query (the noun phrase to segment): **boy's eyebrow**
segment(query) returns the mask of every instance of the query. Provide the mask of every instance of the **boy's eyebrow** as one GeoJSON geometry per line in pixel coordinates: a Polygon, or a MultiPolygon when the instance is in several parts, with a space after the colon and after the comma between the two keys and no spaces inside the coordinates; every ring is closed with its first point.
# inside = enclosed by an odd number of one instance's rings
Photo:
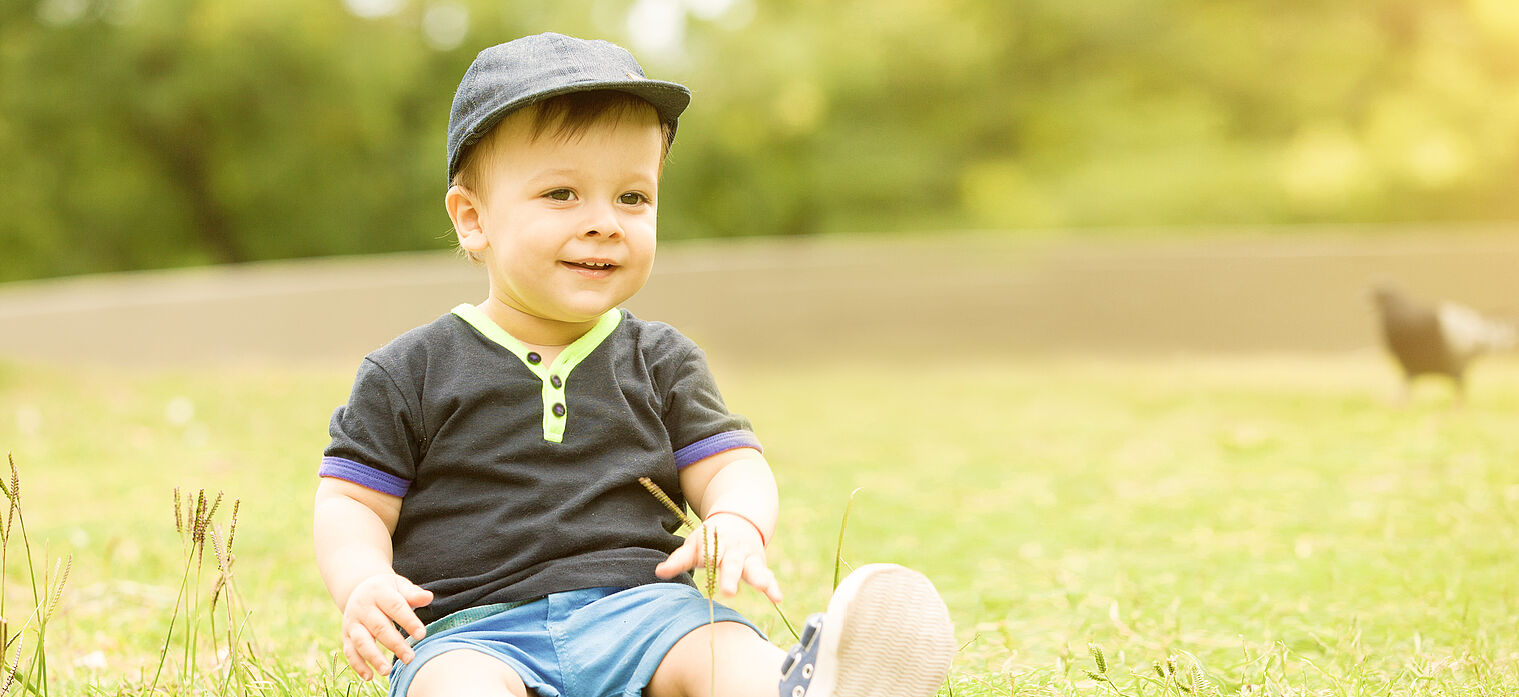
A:
{"type": "Polygon", "coordinates": [[[542,179],[550,179],[573,175],[578,173],[578,170],[567,168],[553,168],[551,169],[543,170],[533,175],[529,180],[535,182],[542,179]]]}
{"type": "MultiPolygon", "coordinates": [[[[556,167],[538,172],[526,179],[529,185],[535,185],[545,181],[575,176],[583,173],[579,169],[562,167],[556,167]]],[[[646,181],[651,182],[658,182],[658,177],[647,177],[640,173],[632,177],[641,183],[646,181]]]]}

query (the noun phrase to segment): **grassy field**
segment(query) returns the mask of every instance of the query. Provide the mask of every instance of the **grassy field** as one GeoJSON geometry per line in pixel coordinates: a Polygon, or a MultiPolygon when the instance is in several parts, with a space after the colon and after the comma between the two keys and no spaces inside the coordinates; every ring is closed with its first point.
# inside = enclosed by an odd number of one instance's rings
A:
{"type": "MultiPolygon", "coordinates": [[[[896,561],[921,569],[935,580],[951,609],[962,645],[950,686],[954,695],[1242,694],[1293,695],[1511,694],[1519,689],[1519,578],[1513,562],[1519,529],[1519,362],[1495,360],[1478,367],[1469,405],[1454,410],[1444,388],[1424,385],[1406,408],[1392,406],[1392,371],[1378,354],[1146,359],[984,359],[912,365],[837,362],[808,366],[720,366],[729,405],[755,420],[783,489],[783,527],[774,540],[772,562],[789,596],[783,607],[795,622],[827,601],[840,518],[852,490],[859,487],[842,554],[846,562],[896,561]],[[1101,647],[1106,673],[1100,671],[1090,645],[1101,647]]],[[[135,694],[166,659],[164,684],[177,694],[364,694],[351,678],[335,669],[337,612],[317,579],[308,540],[314,475],[330,410],[346,396],[350,370],[114,371],[0,363],[0,450],[11,450],[20,469],[29,539],[39,560],[72,555],[72,572],[46,636],[49,694],[135,694]],[[209,629],[195,678],[186,674],[182,628],[166,642],[186,568],[184,544],[176,529],[175,488],[227,494],[217,525],[226,525],[231,499],[239,499],[233,570],[240,599],[234,618],[258,651],[245,657],[260,682],[222,682],[209,629]]],[[[791,638],[768,603],[748,592],[735,602],[785,645],[791,638]]],[[[31,608],[32,594],[12,548],[6,597],[12,608],[31,608]]],[[[214,564],[197,595],[208,593],[214,564]]]]}

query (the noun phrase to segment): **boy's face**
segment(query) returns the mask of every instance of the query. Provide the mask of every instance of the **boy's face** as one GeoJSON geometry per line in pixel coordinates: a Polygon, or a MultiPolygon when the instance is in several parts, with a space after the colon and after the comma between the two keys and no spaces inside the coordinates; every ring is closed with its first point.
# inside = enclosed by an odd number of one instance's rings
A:
{"type": "Polygon", "coordinates": [[[479,255],[488,269],[493,298],[524,314],[545,320],[575,324],[593,321],[637,292],[648,279],[655,254],[657,193],[665,137],[652,107],[600,119],[579,135],[561,136],[551,126],[545,134],[533,138],[533,109],[522,109],[508,116],[495,128],[494,155],[483,170],[486,194],[473,199],[478,215],[473,225],[455,220],[462,247],[479,255]]]}

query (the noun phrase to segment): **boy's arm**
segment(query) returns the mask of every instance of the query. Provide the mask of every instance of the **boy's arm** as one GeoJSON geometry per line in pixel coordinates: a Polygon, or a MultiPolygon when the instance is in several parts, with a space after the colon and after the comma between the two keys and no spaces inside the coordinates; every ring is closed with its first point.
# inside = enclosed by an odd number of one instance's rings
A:
{"type": "MultiPolygon", "coordinates": [[[[781,600],[781,592],[774,576],[767,566],[765,546],[776,528],[779,508],[776,483],[768,463],[757,449],[735,448],[702,459],[680,470],[680,478],[683,495],[703,521],[703,527],[714,531],[718,537],[719,585],[726,595],[735,595],[741,578],[776,602],[781,600]]],[[[698,531],[687,537],[687,542],[656,569],[658,576],[669,578],[702,564],[704,554],[701,543],[705,533],[698,531]]]]}
{"type": "Polygon", "coordinates": [[[432,594],[393,572],[391,536],[399,518],[401,499],[338,478],[322,477],[317,490],[314,517],[314,534],[318,567],[330,594],[343,611],[342,634],[344,652],[355,671],[366,681],[373,676],[370,666],[388,675],[390,662],[384,658],[376,642],[390,649],[402,662],[409,662],[414,654],[394,625],[398,624],[414,637],[421,639],[423,626],[413,609],[431,603],[432,594]]]}

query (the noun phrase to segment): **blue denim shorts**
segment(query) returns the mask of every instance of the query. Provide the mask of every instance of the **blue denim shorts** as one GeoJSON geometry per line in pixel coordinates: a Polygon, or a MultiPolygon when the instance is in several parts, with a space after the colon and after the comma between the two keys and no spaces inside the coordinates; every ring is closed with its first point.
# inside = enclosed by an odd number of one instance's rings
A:
{"type": "MultiPolygon", "coordinates": [[[[558,593],[455,626],[446,617],[434,624],[445,627],[434,635],[433,629],[415,647],[416,657],[408,664],[395,663],[390,678],[390,696],[404,697],[415,674],[427,661],[450,650],[471,649],[499,659],[519,675],[527,688],[541,697],[599,697],[619,694],[628,697],[640,696],[668,652],[682,637],[712,620],[707,599],[691,586],[677,583],[656,583],[627,589],[595,588],[558,593]]],[[[716,621],[740,622],[764,636],[756,626],[728,607],[714,603],[716,621]]]]}

